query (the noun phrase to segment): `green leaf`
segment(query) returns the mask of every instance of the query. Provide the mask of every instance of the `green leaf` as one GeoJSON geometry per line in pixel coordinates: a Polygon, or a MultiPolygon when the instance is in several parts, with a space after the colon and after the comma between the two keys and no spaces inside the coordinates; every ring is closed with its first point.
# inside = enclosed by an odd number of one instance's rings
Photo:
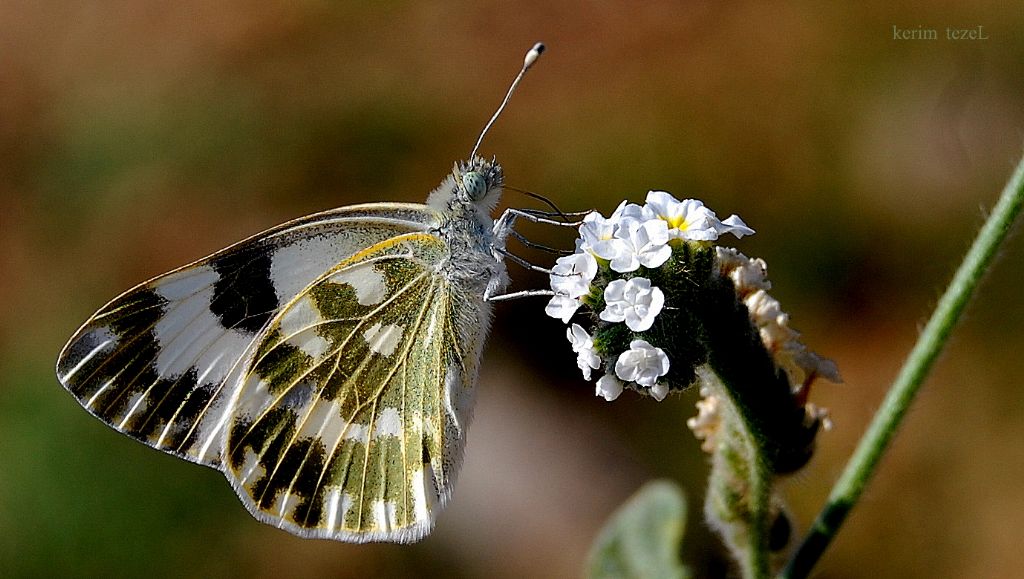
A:
{"type": "Polygon", "coordinates": [[[663,578],[684,579],[690,575],[681,562],[679,554],[686,516],[686,501],[682,490],[675,483],[664,480],[656,480],[646,484],[615,512],[603,528],[592,546],[588,559],[586,576],[594,578],[663,578]]]}

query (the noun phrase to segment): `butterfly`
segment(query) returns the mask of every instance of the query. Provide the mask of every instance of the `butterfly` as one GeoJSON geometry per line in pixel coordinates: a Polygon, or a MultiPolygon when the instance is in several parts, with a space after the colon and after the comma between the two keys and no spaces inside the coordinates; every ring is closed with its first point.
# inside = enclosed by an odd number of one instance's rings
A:
{"type": "Polygon", "coordinates": [[[372,203],[342,207],[285,223],[130,289],[104,306],[79,328],[58,356],[57,378],[85,409],[118,431],[160,450],[221,471],[254,518],[300,536],[352,541],[415,541],[426,535],[449,498],[460,467],[483,346],[491,318],[491,303],[509,283],[504,261],[504,241],[516,216],[507,212],[495,222],[490,217],[503,187],[501,165],[475,156],[482,137],[503,108],[516,85],[544,47],[539,43],[530,51],[518,76],[466,162],[458,163],[423,203],[372,203]]]}

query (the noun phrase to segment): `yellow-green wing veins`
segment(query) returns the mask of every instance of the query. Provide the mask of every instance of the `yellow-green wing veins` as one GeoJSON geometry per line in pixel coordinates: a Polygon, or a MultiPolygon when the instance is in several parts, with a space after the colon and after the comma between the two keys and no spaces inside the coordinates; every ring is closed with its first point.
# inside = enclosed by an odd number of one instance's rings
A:
{"type": "Polygon", "coordinates": [[[476,360],[466,361],[457,344],[462,296],[442,272],[450,252],[442,240],[428,233],[413,233],[382,242],[339,264],[290,301],[270,323],[242,379],[227,432],[224,459],[225,474],[255,517],[300,535],[356,541],[415,541],[430,531],[435,515],[449,496],[460,460],[464,433],[452,395],[466,397],[475,382],[476,360]]]}

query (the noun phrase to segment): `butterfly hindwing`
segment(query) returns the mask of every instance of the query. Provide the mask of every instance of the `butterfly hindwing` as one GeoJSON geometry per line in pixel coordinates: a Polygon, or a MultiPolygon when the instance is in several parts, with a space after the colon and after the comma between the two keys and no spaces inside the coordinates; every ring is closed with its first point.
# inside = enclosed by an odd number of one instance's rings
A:
{"type": "Polygon", "coordinates": [[[254,516],[301,535],[352,540],[414,541],[430,530],[437,505],[444,506],[454,480],[463,441],[449,396],[455,380],[462,389],[466,369],[454,342],[454,316],[459,297],[441,271],[450,251],[439,237],[417,232],[382,242],[339,264],[291,300],[274,318],[263,335],[241,383],[227,435],[225,472],[254,516]]]}
{"type": "Polygon", "coordinates": [[[290,300],[324,272],[369,245],[404,234],[436,227],[437,214],[417,204],[377,204],[348,207],[314,215],[281,225],[196,262],[135,287],[107,304],[83,325],[64,348],[56,364],[59,379],[87,410],[118,430],[149,445],[198,463],[219,466],[222,447],[222,427],[230,413],[229,403],[236,378],[251,347],[269,320],[290,300]]]}

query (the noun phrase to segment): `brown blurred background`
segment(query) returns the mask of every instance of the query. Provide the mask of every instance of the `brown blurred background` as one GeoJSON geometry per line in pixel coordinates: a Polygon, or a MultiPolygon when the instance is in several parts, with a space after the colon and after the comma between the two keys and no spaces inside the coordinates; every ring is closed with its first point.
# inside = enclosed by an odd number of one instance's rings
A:
{"type": "MultiPolygon", "coordinates": [[[[472,144],[534,40],[550,46],[482,147],[504,165],[509,184],[547,194],[566,209],[611,209],[624,197],[639,202],[650,187],[703,199],[722,216],[737,212],[759,233],[735,245],[768,261],[777,296],[811,347],[837,360],[847,384],[819,387],[815,398],[832,411],[836,429],[823,435],[815,462],[785,486],[798,526],[808,525],[1020,153],[1024,134],[1024,13],[1015,2],[850,3],[848,8],[811,2],[782,4],[685,2],[619,3],[221,2],[6,0],[0,4],[0,463],[0,576],[225,576],[324,577],[403,576],[507,577],[579,575],[589,543],[605,517],[646,479],[669,476],[687,487],[692,505],[684,555],[700,576],[723,576],[723,554],[699,519],[705,462],[683,421],[693,414],[694,393],[658,403],[629,394],[606,404],[579,378],[561,323],[542,316],[543,299],[501,304],[485,360],[476,417],[456,498],[428,539],[414,546],[350,545],[299,539],[251,520],[220,474],[150,450],[91,419],[58,384],[52,369],[62,343],[89,314],[123,289],[276,223],[321,209],[362,201],[420,201],[472,144]],[[894,28],[938,30],[937,40],[894,40],[894,28]],[[980,27],[987,39],[947,41],[944,29],[980,27]]],[[[1024,566],[1024,402],[1020,292],[1024,246],[1013,237],[930,379],[871,487],[819,568],[819,577],[1016,577],[1024,566]]],[[[526,227],[536,240],[568,246],[566,233],[526,227]]],[[[516,288],[542,287],[546,280],[513,268],[516,288]]],[[[528,205],[529,199],[507,193],[504,204],[528,205]]]]}

